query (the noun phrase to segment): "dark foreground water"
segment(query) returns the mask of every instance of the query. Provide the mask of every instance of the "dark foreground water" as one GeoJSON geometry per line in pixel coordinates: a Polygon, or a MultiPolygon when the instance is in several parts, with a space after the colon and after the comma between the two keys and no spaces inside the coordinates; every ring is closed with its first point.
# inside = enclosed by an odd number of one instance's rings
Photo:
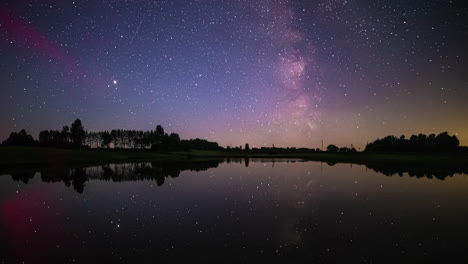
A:
{"type": "Polygon", "coordinates": [[[193,262],[202,259],[212,259],[245,262],[273,259],[286,262],[332,263],[339,262],[381,263],[404,262],[422,263],[433,262],[468,262],[468,176],[461,173],[441,171],[400,171],[389,168],[370,169],[365,166],[345,164],[330,165],[313,162],[258,160],[239,160],[227,162],[206,162],[113,164],[86,168],[74,168],[56,167],[14,172],[0,176],[0,263],[156,263],[158,259],[192,257],[193,262]]]}

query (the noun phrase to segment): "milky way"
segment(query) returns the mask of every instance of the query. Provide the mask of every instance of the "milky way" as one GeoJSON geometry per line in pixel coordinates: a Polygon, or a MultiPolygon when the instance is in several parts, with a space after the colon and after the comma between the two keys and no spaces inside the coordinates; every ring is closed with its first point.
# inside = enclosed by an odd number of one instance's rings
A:
{"type": "Polygon", "coordinates": [[[466,121],[468,92],[468,47],[467,6],[463,1],[350,1],[337,0],[305,1],[226,1],[45,1],[6,1],[0,4],[0,83],[1,88],[0,139],[6,138],[9,132],[24,128],[35,136],[41,129],[57,129],[80,117],[87,130],[105,130],[120,128],[149,130],[160,124],[169,131],[178,133],[184,138],[207,138],[223,145],[282,146],[320,147],[322,141],[339,145],[363,147],[366,142],[389,134],[438,133],[446,130],[459,136],[463,145],[468,143],[468,125],[466,121]]]}

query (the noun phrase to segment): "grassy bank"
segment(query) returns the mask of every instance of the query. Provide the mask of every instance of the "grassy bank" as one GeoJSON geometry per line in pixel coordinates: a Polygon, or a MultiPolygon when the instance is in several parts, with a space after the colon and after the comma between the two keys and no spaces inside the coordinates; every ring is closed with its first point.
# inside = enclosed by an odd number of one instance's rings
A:
{"type": "Polygon", "coordinates": [[[111,150],[89,150],[67,149],[44,148],[38,147],[0,147],[0,166],[28,166],[54,164],[60,163],[70,165],[88,165],[104,163],[112,163],[163,160],[176,160],[180,161],[189,160],[214,160],[228,158],[290,158],[333,163],[381,164],[383,165],[402,164],[419,166],[428,165],[459,166],[468,166],[468,154],[434,153],[321,153],[262,153],[240,152],[212,151],[201,151],[162,153],[147,151],[143,151],[127,150],[123,151],[111,150]]]}

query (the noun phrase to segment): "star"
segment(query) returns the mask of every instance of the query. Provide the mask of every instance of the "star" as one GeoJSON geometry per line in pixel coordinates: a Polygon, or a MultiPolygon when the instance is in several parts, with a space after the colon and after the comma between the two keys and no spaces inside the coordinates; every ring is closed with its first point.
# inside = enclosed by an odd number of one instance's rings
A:
{"type": "Polygon", "coordinates": [[[337,145],[363,146],[378,136],[401,133],[402,126],[416,133],[430,133],[434,125],[444,123],[443,130],[458,130],[462,146],[468,144],[468,129],[464,122],[468,87],[465,77],[468,61],[463,55],[468,44],[465,9],[461,1],[404,1],[391,7],[382,0],[370,5],[356,1],[352,8],[349,1],[268,0],[222,1],[212,7],[201,1],[160,1],[154,5],[147,1],[133,1],[132,8],[122,8],[120,1],[95,0],[92,5],[80,5],[78,1],[41,9],[34,5],[16,4],[14,0],[4,0],[6,8],[0,8],[1,41],[0,50],[9,56],[3,61],[0,80],[3,117],[15,116],[16,120],[0,118],[0,142],[8,137],[9,133],[23,127],[36,138],[42,129],[57,129],[59,124],[76,116],[82,119],[89,132],[126,127],[133,129],[152,130],[155,123],[170,128],[187,138],[211,138],[223,146],[246,144],[291,147],[318,147],[323,138],[337,145]],[[359,119],[359,130],[351,118],[357,115],[359,119]],[[382,128],[381,119],[386,119],[385,131],[382,128]],[[435,103],[442,107],[428,107],[435,103]],[[118,12],[100,12],[111,9],[118,12]]]}

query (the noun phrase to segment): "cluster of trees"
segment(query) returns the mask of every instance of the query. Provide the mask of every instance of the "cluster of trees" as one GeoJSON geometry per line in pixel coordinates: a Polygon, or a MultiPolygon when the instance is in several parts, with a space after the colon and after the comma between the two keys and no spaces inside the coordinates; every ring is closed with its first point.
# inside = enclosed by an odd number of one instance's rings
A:
{"type": "Polygon", "coordinates": [[[29,134],[23,129],[19,132],[12,132],[6,140],[2,142],[2,145],[31,146],[37,145],[50,146],[61,146],[59,147],[68,146],[81,146],[86,138],[86,133],[80,119],[76,119],[71,125],[71,128],[65,126],[60,130],[48,130],[40,131],[39,136],[39,141],[37,141],[29,134]]]}
{"type": "Polygon", "coordinates": [[[335,145],[332,144],[327,146],[327,150],[328,152],[337,153],[337,152],[342,153],[355,153],[358,151],[353,147],[349,148],[345,147],[340,147],[340,148],[335,145]]]}
{"type": "Polygon", "coordinates": [[[80,119],[76,119],[71,125],[71,129],[67,126],[63,126],[62,131],[56,130],[46,130],[40,131],[39,136],[39,144],[47,146],[69,146],[67,145],[81,146],[86,138],[86,132],[84,128],[80,119]]]}
{"type": "Polygon", "coordinates": [[[239,152],[260,153],[276,154],[293,153],[308,153],[323,152],[319,149],[307,148],[285,147],[287,148],[279,147],[275,147],[274,145],[271,147],[262,147],[258,148],[252,147],[252,149],[248,143],[244,145],[244,149],[242,146],[227,146],[224,150],[228,152],[239,153],[239,152]]]}
{"type": "Polygon", "coordinates": [[[378,139],[371,143],[367,144],[365,151],[368,152],[452,152],[460,150],[459,147],[459,140],[455,135],[451,136],[446,131],[437,135],[431,134],[428,136],[424,134],[413,135],[407,140],[403,134],[400,138],[393,136],[388,136],[381,139],[378,139]]]}
{"type": "Polygon", "coordinates": [[[20,132],[12,132],[9,137],[9,138],[3,141],[2,144],[8,146],[12,145],[23,146],[29,146],[34,145],[37,143],[36,142],[32,136],[28,134],[27,133],[23,128],[20,132]]]}
{"type": "Polygon", "coordinates": [[[156,142],[158,138],[161,138],[165,135],[158,135],[153,131],[144,131],[130,130],[117,129],[109,131],[87,132],[86,137],[84,144],[89,147],[94,148],[130,148],[132,149],[137,148],[146,149],[151,147],[152,143],[156,142]]]}
{"type": "Polygon", "coordinates": [[[198,139],[181,140],[179,135],[176,133],[165,133],[163,126],[158,125],[154,131],[120,130],[122,129],[108,131],[90,132],[86,134],[85,145],[93,148],[102,147],[107,148],[114,147],[112,148],[148,149],[150,148],[155,151],[180,151],[192,149],[205,150],[216,150],[221,148],[216,142],[212,142],[202,139],[198,139]]]}
{"type": "MultiPolygon", "coordinates": [[[[322,152],[322,149],[296,148],[278,148],[273,145],[272,147],[251,148],[247,143],[244,147],[240,146],[233,147],[229,146],[225,149],[216,142],[212,142],[202,139],[198,139],[181,140],[178,134],[174,133],[169,134],[165,132],[163,127],[159,125],[154,130],[148,131],[119,129],[108,131],[86,132],[80,119],[76,119],[71,125],[71,127],[65,126],[60,130],[44,130],[39,132],[39,141],[35,141],[31,135],[27,134],[24,129],[19,132],[12,132],[9,137],[1,144],[6,145],[12,145],[29,146],[36,145],[58,147],[78,147],[101,148],[130,149],[150,149],[156,151],[184,151],[193,149],[196,150],[224,150],[228,152],[238,152],[261,153],[277,154],[288,153],[311,153],[322,152]]],[[[407,140],[404,135],[399,138],[392,136],[388,136],[368,144],[365,149],[366,152],[452,152],[456,151],[463,152],[468,152],[468,147],[459,147],[459,140],[455,135],[451,136],[446,131],[437,135],[433,134],[427,136],[423,134],[413,135],[407,140]]],[[[340,148],[332,144],[327,147],[327,152],[338,153],[355,153],[358,151],[353,147],[349,148],[345,147],[340,148]]]]}
{"type": "Polygon", "coordinates": [[[41,130],[37,141],[23,129],[19,132],[12,132],[7,140],[3,141],[3,145],[17,145],[30,146],[37,145],[51,147],[78,147],[101,148],[141,149],[151,149],[155,151],[180,151],[193,149],[202,150],[213,150],[222,149],[217,143],[202,139],[198,139],[181,140],[179,135],[175,133],[165,133],[164,128],[158,125],[154,131],[148,131],[126,130],[118,129],[109,131],[89,132],[85,131],[84,127],[80,119],[76,119],[71,125],[71,127],[65,126],[60,130],[41,130]]]}
{"type": "MultiPolygon", "coordinates": [[[[318,148],[304,148],[288,147],[284,148],[272,146],[273,147],[250,148],[249,144],[245,144],[244,149],[240,146],[232,147],[228,146],[225,150],[232,152],[240,152],[245,151],[243,152],[260,153],[277,154],[296,153],[315,153],[326,152],[318,148]]],[[[359,152],[353,147],[349,148],[345,147],[338,147],[332,144],[327,147],[326,151],[329,152],[350,153],[354,153],[359,152]]]]}

